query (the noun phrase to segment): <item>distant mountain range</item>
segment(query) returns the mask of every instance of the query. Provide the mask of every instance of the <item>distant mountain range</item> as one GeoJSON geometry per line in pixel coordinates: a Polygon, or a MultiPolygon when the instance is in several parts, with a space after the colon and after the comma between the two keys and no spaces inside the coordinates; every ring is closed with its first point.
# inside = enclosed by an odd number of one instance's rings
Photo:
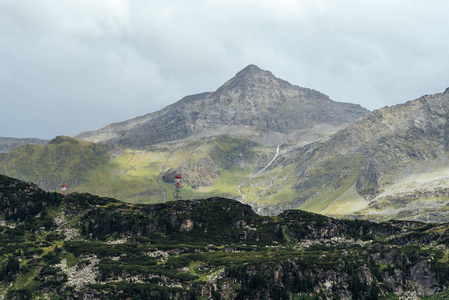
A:
{"type": "Polygon", "coordinates": [[[39,139],[35,138],[18,138],[4,137],[0,137],[0,153],[3,153],[8,152],[13,149],[20,146],[28,144],[37,145],[42,145],[47,144],[48,140],[39,139]]]}
{"type": "Polygon", "coordinates": [[[334,102],[319,92],[292,85],[251,64],[215,91],[186,97],[160,111],[127,121],[109,125],[97,131],[82,133],[75,138],[89,141],[81,141],[61,136],[44,146],[22,146],[0,156],[0,173],[33,182],[48,190],[55,190],[63,181],[69,185],[69,191],[87,192],[137,203],[153,203],[173,200],[174,174],[182,174],[182,194],[185,199],[196,199],[213,196],[223,196],[249,204],[258,212],[264,214],[277,214],[286,209],[297,208],[328,215],[384,220],[394,218],[441,222],[449,221],[449,189],[445,186],[449,179],[448,143],[449,89],[443,93],[425,96],[407,103],[370,112],[358,105],[334,102]]]}

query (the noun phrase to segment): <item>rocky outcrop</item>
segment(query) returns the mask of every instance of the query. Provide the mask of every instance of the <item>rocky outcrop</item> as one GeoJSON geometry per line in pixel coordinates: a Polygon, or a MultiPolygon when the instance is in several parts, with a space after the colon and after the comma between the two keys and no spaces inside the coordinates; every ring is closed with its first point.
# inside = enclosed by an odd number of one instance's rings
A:
{"type": "Polygon", "coordinates": [[[366,198],[370,200],[376,197],[379,193],[379,187],[378,180],[380,175],[374,163],[369,162],[358,179],[356,183],[356,188],[358,193],[366,198]]]}
{"type": "Polygon", "coordinates": [[[81,262],[76,265],[72,267],[67,267],[67,259],[62,259],[60,263],[55,265],[56,268],[60,268],[67,277],[67,281],[66,285],[74,287],[75,292],[80,292],[85,289],[87,284],[97,283],[98,271],[98,267],[99,259],[94,255],[81,258],[81,262]]]}
{"type": "Polygon", "coordinates": [[[410,282],[414,287],[418,295],[425,296],[431,296],[435,294],[435,293],[441,289],[438,286],[436,277],[430,266],[429,261],[421,261],[416,264],[410,268],[410,282]]]}

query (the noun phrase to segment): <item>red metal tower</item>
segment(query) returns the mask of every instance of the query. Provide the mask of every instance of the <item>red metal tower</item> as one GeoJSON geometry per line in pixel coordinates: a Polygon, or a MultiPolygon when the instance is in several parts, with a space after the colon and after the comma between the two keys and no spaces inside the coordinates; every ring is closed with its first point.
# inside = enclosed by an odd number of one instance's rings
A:
{"type": "Polygon", "coordinates": [[[175,177],[175,189],[173,195],[174,200],[180,200],[182,199],[181,192],[181,188],[180,184],[182,177],[180,174],[176,174],[175,177]]]}
{"type": "Polygon", "coordinates": [[[66,184],[62,184],[61,188],[62,186],[62,193],[64,196],[67,189],[67,185],[66,184]]]}

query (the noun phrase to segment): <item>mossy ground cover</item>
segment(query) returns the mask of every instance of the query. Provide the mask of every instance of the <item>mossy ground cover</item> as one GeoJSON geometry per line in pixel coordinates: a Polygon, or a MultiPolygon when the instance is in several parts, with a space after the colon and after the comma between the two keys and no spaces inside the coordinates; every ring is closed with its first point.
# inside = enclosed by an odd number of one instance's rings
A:
{"type": "MultiPolygon", "coordinates": [[[[358,246],[329,246],[317,244],[303,249],[297,249],[293,246],[283,245],[275,247],[263,247],[255,245],[194,245],[177,244],[167,245],[154,243],[150,244],[131,243],[123,244],[110,244],[99,241],[69,241],[55,240],[53,244],[47,244],[40,248],[42,252],[37,259],[27,261],[22,265],[21,270],[14,282],[14,288],[9,290],[10,295],[22,290],[31,291],[42,288],[42,276],[57,276],[58,272],[50,267],[64,257],[73,261],[70,265],[76,265],[81,257],[94,255],[100,259],[98,277],[106,283],[88,284],[89,289],[100,291],[107,291],[112,294],[118,290],[124,295],[137,295],[141,297],[152,295],[157,298],[163,295],[168,299],[179,296],[184,293],[189,294],[198,282],[206,284],[212,274],[237,274],[245,269],[260,268],[265,269],[280,266],[285,262],[293,261],[305,272],[311,272],[335,271],[347,264],[347,271],[356,270],[358,265],[370,260],[370,254],[373,250],[367,252],[365,248],[358,246]],[[146,280],[146,283],[135,283],[126,280],[107,283],[115,278],[123,278],[124,274],[128,276],[139,276],[140,280],[146,280]],[[164,282],[168,279],[184,286],[191,286],[190,289],[164,287],[164,282]],[[59,256],[54,254],[56,246],[61,243],[65,243],[59,256]],[[165,257],[148,255],[157,251],[163,251],[169,255],[165,257]],[[348,253],[342,257],[343,252],[348,253]],[[37,273],[38,268],[43,268],[37,273]]],[[[407,263],[411,265],[419,260],[428,259],[434,253],[429,250],[424,250],[416,245],[396,247],[397,252],[407,256],[407,263]]],[[[254,277],[248,287],[261,285],[260,289],[271,282],[268,278],[257,283],[253,280],[261,280],[254,277]]],[[[379,272],[389,272],[391,266],[384,268],[378,265],[379,272]]],[[[305,299],[306,295],[296,294],[296,299],[305,299]]],[[[53,281],[46,279],[44,285],[52,285],[53,281]]],[[[418,228],[418,230],[428,230],[432,228],[418,228]]],[[[239,284],[237,290],[246,294],[246,290],[239,290],[239,284]]],[[[438,258],[440,262],[444,259],[444,255],[438,258]]],[[[312,276],[309,280],[320,280],[312,276]]],[[[68,292],[62,288],[63,283],[58,288],[68,292]]],[[[375,265],[369,267],[374,270],[375,265]]]]}

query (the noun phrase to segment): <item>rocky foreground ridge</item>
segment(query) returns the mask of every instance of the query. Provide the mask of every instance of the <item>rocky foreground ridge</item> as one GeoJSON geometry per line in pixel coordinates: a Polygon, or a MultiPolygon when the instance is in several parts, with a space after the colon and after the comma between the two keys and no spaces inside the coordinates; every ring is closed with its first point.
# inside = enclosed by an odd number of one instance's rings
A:
{"type": "Polygon", "coordinates": [[[358,220],[339,220],[297,210],[287,211],[274,218],[256,215],[249,206],[229,199],[215,198],[150,205],[135,205],[87,194],[74,193],[64,197],[59,194],[42,191],[37,186],[0,175],[0,294],[7,299],[40,299],[45,298],[72,299],[317,299],[435,299],[449,296],[448,286],[449,282],[449,224],[434,225],[415,222],[392,222],[376,223],[358,220]]]}

